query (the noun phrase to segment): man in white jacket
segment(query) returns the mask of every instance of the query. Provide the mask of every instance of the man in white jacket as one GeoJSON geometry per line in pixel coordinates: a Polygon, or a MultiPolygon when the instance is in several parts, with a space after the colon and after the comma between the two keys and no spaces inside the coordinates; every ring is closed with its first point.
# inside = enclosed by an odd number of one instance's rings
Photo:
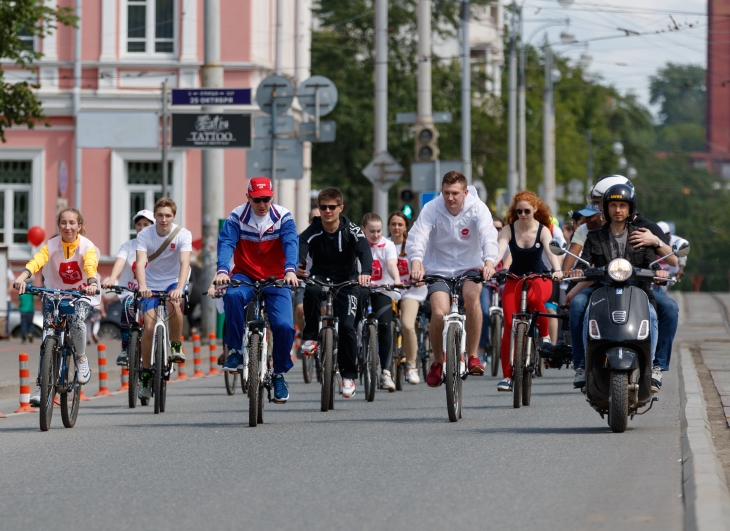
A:
{"type": "MultiPolygon", "coordinates": [[[[408,235],[406,253],[411,259],[411,279],[418,282],[427,274],[452,278],[472,271],[480,273],[486,281],[494,275],[499,247],[497,240],[498,234],[493,224],[491,214],[486,204],[479,200],[475,188],[467,186],[467,181],[463,174],[453,171],[445,174],[442,180],[441,196],[426,204],[408,235]]],[[[430,387],[440,387],[443,377],[443,347],[442,342],[443,318],[450,310],[450,292],[446,283],[438,282],[429,285],[428,292],[432,310],[430,326],[430,337],[434,359],[426,380],[430,387]]],[[[482,375],[484,370],[477,356],[482,324],[482,314],[480,304],[481,284],[468,282],[463,285],[462,290],[467,319],[466,325],[468,352],[468,369],[471,374],[482,375]]]]}

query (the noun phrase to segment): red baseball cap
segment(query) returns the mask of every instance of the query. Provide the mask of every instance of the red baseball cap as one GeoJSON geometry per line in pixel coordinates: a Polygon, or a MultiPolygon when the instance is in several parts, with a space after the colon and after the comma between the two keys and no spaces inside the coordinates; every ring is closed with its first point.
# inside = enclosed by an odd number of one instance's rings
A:
{"type": "Polygon", "coordinates": [[[248,194],[252,197],[273,196],[274,193],[270,179],[263,177],[255,177],[250,180],[248,186],[248,194]]]}

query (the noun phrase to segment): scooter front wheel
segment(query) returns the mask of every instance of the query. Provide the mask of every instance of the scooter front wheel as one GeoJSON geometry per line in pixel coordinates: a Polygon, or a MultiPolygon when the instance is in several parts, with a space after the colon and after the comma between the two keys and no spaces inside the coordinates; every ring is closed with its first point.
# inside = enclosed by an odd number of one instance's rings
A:
{"type": "Polygon", "coordinates": [[[611,380],[609,402],[608,423],[611,429],[615,433],[622,433],[627,429],[628,417],[628,376],[627,372],[611,371],[611,380]]]}

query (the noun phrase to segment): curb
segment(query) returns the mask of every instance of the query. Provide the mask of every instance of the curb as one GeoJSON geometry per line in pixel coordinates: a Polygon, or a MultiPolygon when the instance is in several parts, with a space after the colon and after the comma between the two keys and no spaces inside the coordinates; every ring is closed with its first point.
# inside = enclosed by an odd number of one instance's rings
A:
{"type": "Polygon", "coordinates": [[[689,531],[711,531],[730,530],[730,493],[726,484],[723,468],[717,457],[706,412],[706,405],[701,385],[691,353],[685,344],[680,349],[679,373],[680,377],[680,394],[683,494],[685,505],[685,529],[689,531]]]}

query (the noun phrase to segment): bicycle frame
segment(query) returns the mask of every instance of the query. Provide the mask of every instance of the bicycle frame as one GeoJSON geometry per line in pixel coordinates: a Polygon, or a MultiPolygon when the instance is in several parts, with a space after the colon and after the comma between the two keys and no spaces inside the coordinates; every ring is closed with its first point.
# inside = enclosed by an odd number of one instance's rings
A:
{"type": "Polygon", "coordinates": [[[253,320],[247,322],[246,327],[246,335],[244,343],[247,349],[250,354],[249,344],[250,346],[251,336],[255,334],[259,335],[261,339],[260,344],[259,375],[259,381],[266,387],[269,394],[269,401],[271,401],[270,390],[271,392],[271,384],[267,377],[268,365],[268,328],[263,313],[265,303],[262,291],[257,282],[254,288],[254,296],[251,302],[253,304],[254,312],[253,320]]]}
{"type": "Polygon", "coordinates": [[[165,369],[165,377],[169,377],[169,369],[167,369],[169,356],[170,340],[166,320],[167,315],[166,298],[160,297],[158,300],[156,322],[153,328],[153,339],[151,349],[151,366],[154,366],[157,360],[159,354],[156,350],[156,343],[155,339],[158,333],[161,333],[163,338],[164,351],[161,355],[161,360],[165,369]]]}
{"type": "MultiPolygon", "coordinates": [[[[454,323],[458,328],[460,347],[460,361],[464,363],[463,355],[466,349],[466,335],[464,332],[465,327],[466,315],[462,315],[459,311],[459,304],[458,306],[459,296],[456,289],[451,292],[451,303],[450,312],[446,315],[443,316],[444,325],[442,333],[442,344],[444,348],[447,343],[447,337],[449,324],[454,323]]],[[[460,373],[463,377],[465,374],[465,370],[460,369],[460,373]]]]}

